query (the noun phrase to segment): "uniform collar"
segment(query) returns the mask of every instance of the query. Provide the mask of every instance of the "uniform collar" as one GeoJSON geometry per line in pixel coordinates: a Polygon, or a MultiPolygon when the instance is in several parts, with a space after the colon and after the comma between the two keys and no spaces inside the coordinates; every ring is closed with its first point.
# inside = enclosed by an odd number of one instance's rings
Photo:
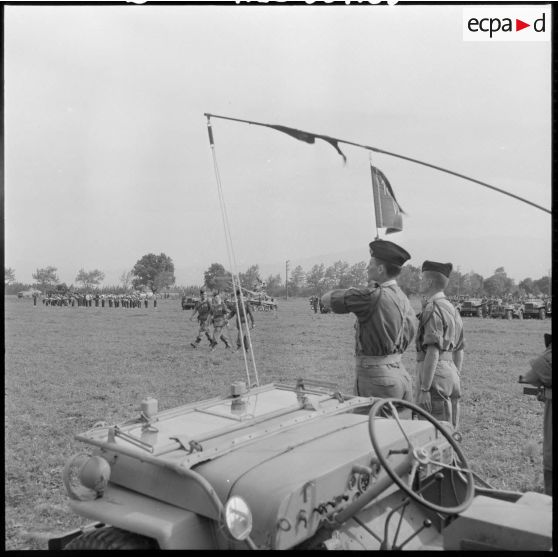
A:
{"type": "Polygon", "coordinates": [[[445,295],[443,291],[439,291],[430,297],[427,301],[427,303],[433,302],[435,300],[442,299],[440,298],[445,298],[445,295]]]}
{"type": "Polygon", "coordinates": [[[398,284],[397,283],[395,279],[389,279],[381,284],[380,286],[385,287],[390,286],[398,284]]]}

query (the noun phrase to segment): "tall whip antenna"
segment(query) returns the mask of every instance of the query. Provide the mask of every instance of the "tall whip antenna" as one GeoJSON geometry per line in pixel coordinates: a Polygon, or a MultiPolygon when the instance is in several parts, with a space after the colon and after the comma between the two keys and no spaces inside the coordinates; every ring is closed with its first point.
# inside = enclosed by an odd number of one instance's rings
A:
{"type": "Polygon", "coordinates": [[[243,326],[240,319],[240,309],[242,309],[254,373],[255,381],[255,385],[259,386],[259,379],[250,336],[240,281],[237,270],[236,261],[226,206],[223,193],[221,180],[218,166],[210,116],[206,114],[210,148],[211,148],[214,168],[225,236],[226,246],[229,263],[231,270],[231,277],[236,310],[236,315],[239,322],[239,334],[241,338],[241,343],[247,378],[247,383],[250,388],[251,384],[251,379],[246,351],[243,340],[243,326]],[[240,292],[240,305],[236,292],[240,292]]]}

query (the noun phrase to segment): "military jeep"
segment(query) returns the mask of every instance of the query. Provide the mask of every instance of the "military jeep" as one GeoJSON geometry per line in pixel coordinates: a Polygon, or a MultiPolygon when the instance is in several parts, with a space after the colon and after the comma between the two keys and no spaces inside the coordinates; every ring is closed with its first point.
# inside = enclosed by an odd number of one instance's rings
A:
{"type": "Polygon", "coordinates": [[[524,304],[524,318],[546,319],[546,312],[547,308],[545,302],[541,299],[535,298],[527,299],[524,304]]]}
{"type": "Polygon", "coordinates": [[[465,317],[472,316],[483,317],[483,300],[480,298],[469,298],[462,301],[459,307],[459,311],[461,315],[465,317]]]}
{"type": "Polygon", "coordinates": [[[524,305],[521,303],[517,303],[500,301],[500,302],[492,305],[491,312],[491,317],[495,318],[499,318],[511,320],[515,318],[522,320],[524,316],[524,305]]]}
{"type": "Polygon", "coordinates": [[[160,411],[156,399],[144,399],[139,416],[117,425],[97,424],[76,438],[88,446],[91,451],[70,457],[62,475],[73,512],[94,521],[87,526],[49,540],[49,550],[257,550],[345,550],[478,551],[513,550],[546,551],[552,547],[552,498],[541,494],[496,491],[472,472],[449,424],[438,422],[416,405],[399,400],[366,398],[342,394],[332,384],[300,379],[291,385],[273,384],[249,388],[242,382],[234,382],[228,395],[160,411]]]}

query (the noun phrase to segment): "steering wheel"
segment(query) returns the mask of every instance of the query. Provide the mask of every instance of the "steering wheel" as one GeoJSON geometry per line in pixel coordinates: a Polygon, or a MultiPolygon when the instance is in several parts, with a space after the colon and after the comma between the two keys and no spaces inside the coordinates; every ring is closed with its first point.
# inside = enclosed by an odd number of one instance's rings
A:
{"type": "Polygon", "coordinates": [[[369,431],[370,439],[378,460],[392,480],[412,499],[421,505],[443,514],[459,514],[469,507],[474,496],[474,477],[459,446],[447,429],[430,414],[415,404],[399,399],[390,398],[377,400],[372,407],[369,414],[369,431]],[[418,492],[412,489],[413,484],[419,466],[429,464],[455,471],[464,476],[466,485],[466,492],[462,502],[455,506],[442,506],[428,501],[418,492]],[[458,458],[459,466],[436,461],[424,447],[415,447],[407,435],[400,421],[396,406],[410,409],[431,423],[436,429],[448,441],[458,458]],[[396,466],[390,465],[382,452],[377,436],[377,425],[379,421],[374,420],[388,407],[401,431],[408,447],[400,449],[391,449],[388,455],[392,453],[407,455],[407,460],[396,466]],[[401,477],[410,471],[406,483],[401,477]]]}

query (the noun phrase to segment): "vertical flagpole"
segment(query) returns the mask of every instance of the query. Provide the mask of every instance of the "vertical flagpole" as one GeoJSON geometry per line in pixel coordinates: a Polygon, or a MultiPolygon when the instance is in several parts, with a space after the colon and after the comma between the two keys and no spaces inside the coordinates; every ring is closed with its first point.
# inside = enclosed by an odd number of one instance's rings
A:
{"type": "Polygon", "coordinates": [[[375,219],[376,235],[375,240],[379,240],[379,228],[378,219],[378,213],[377,209],[379,206],[379,201],[377,198],[378,193],[378,189],[374,187],[374,175],[372,169],[372,155],[369,150],[369,166],[371,174],[371,182],[373,198],[373,202],[375,219]]]}

